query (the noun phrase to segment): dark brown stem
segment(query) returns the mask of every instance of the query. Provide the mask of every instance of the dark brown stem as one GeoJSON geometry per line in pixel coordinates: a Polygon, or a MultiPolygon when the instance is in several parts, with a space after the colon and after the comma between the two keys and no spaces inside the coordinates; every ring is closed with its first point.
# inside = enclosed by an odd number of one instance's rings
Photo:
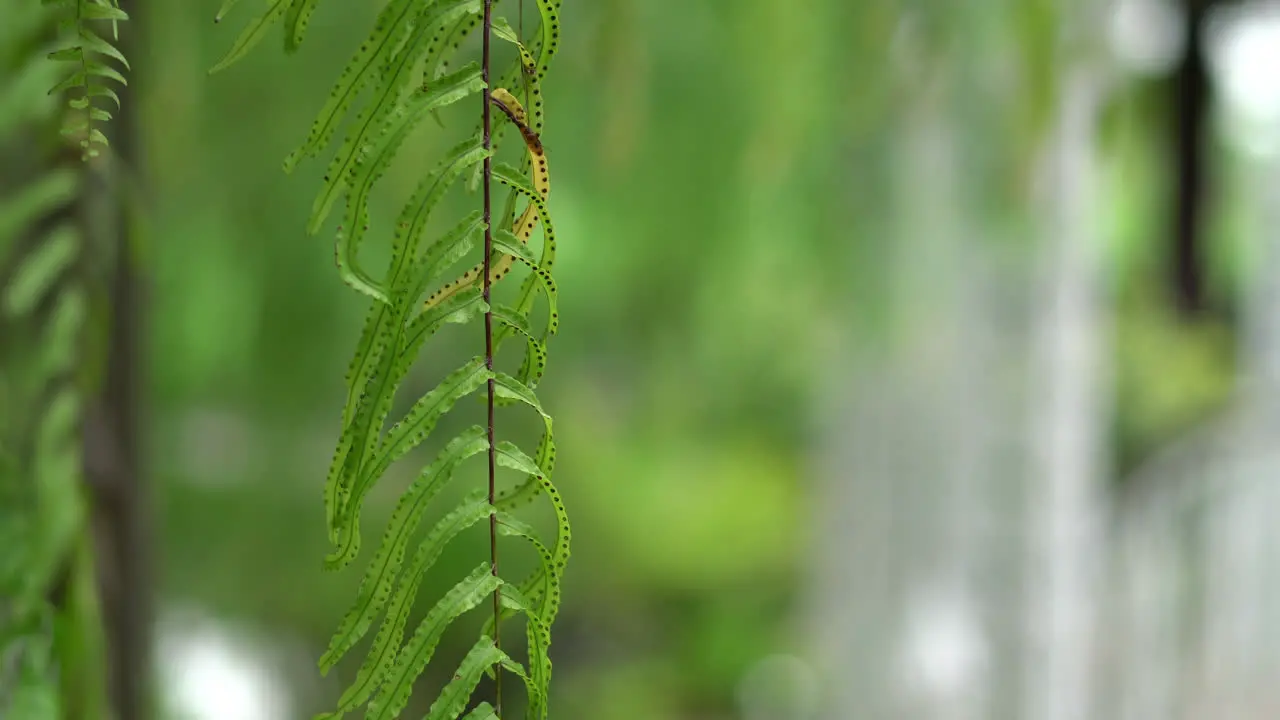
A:
{"type": "MultiPolygon", "coordinates": [[[[487,307],[484,320],[486,368],[492,373],[494,364],[492,314],[490,305],[492,248],[491,201],[492,159],[487,154],[483,161],[483,206],[484,238],[482,284],[483,298],[487,307]]],[[[484,82],[482,120],[483,146],[487,152],[492,150],[490,85],[492,18],[492,0],[485,0],[483,15],[482,74],[484,82]]],[[[488,501],[491,506],[495,503],[496,487],[496,453],[494,428],[495,382],[491,375],[487,382],[488,489],[488,501]]],[[[490,539],[491,571],[496,578],[498,571],[497,521],[496,513],[490,515],[490,539]]],[[[493,593],[494,643],[500,650],[500,630],[501,610],[500,587],[493,593]]],[[[502,717],[502,668],[500,664],[494,665],[496,715],[502,717]]]]}

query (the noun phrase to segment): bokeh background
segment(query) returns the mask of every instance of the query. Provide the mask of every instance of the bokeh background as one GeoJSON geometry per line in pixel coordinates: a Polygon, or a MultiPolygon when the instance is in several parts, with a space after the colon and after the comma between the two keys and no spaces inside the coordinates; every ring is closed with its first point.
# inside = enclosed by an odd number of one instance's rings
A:
{"type": "MultiPolygon", "coordinates": [[[[542,392],[562,442],[557,478],[573,520],[575,541],[555,643],[554,716],[563,720],[1256,719],[1280,717],[1280,487],[1274,450],[1280,428],[1280,4],[1258,0],[989,0],[964,3],[911,0],[571,0],[562,7],[564,45],[546,87],[563,320],[542,392]]],[[[149,210],[138,255],[149,279],[146,431],[157,583],[157,682],[168,716],[190,720],[304,719],[331,706],[355,665],[321,678],[313,665],[354,595],[359,570],[326,575],[321,484],[338,430],[343,375],[366,305],[334,272],[330,228],[311,238],[303,230],[322,162],[285,176],[279,162],[301,140],[331,81],[378,11],[378,1],[322,3],[299,55],[286,58],[273,41],[227,72],[207,77],[256,3],[214,25],[215,1],[138,3],[147,42],[133,61],[149,210]]],[[[401,193],[468,121],[423,129],[385,185],[401,193]]],[[[412,383],[423,390],[477,339],[459,332],[430,347],[412,383]]],[[[436,590],[471,568],[485,541],[479,534],[453,546],[423,587],[436,590]]],[[[406,478],[394,476],[370,499],[366,535],[378,532],[406,478]]],[[[469,641],[460,633],[442,653],[456,657],[469,641]]]]}

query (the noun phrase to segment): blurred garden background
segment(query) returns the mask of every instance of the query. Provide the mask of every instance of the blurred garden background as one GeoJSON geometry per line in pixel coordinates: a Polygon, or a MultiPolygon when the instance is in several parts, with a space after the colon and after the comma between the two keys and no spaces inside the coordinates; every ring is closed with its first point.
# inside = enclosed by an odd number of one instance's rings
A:
{"type": "MultiPolygon", "coordinates": [[[[570,0],[562,4],[563,48],[546,85],[563,322],[541,390],[561,440],[557,480],[575,527],[555,643],[552,717],[562,720],[1259,720],[1280,716],[1280,319],[1280,3],[1266,0],[739,0],[570,0]]],[[[322,2],[299,54],[283,55],[276,34],[235,68],[208,76],[259,1],[214,24],[218,1],[131,2],[140,36],[130,59],[141,211],[128,256],[145,291],[138,361],[146,558],[145,588],[107,587],[127,597],[150,586],[158,719],[285,720],[329,709],[356,666],[320,677],[314,664],[353,598],[360,571],[327,574],[322,485],[339,427],[344,373],[367,306],[335,273],[331,226],[309,237],[304,226],[324,163],[281,171],[381,2],[322,2]]],[[[479,340],[460,331],[428,351],[409,384],[422,391],[479,340]]],[[[488,546],[479,531],[452,546],[423,587],[463,575],[488,546]]],[[[412,468],[371,495],[365,542],[381,529],[412,468]]],[[[423,126],[408,150],[425,158],[456,140],[460,126],[423,126]]],[[[384,182],[394,192],[411,188],[425,168],[400,162],[384,182]]],[[[459,656],[471,641],[453,635],[441,653],[459,656]]],[[[479,483],[479,461],[461,477],[479,483]]]]}

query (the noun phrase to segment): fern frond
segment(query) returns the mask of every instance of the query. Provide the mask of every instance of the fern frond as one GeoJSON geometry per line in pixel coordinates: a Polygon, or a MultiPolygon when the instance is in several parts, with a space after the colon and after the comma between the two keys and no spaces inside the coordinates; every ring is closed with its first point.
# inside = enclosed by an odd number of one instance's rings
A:
{"type": "MultiPolygon", "coordinates": [[[[334,720],[365,706],[367,719],[386,720],[398,716],[453,621],[492,597],[494,606],[484,632],[432,704],[428,718],[454,720],[463,714],[484,672],[515,674],[526,685],[526,720],[546,720],[552,625],[560,608],[562,579],[572,538],[564,504],[550,477],[556,461],[553,423],[534,392],[547,364],[547,341],[559,330],[558,289],[551,270],[555,260],[555,236],[548,204],[551,183],[541,132],[546,122],[540,86],[560,41],[555,0],[537,0],[543,27],[528,46],[506,22],[491,22],[492,0],[388,0],[325,99],[303,143],[284,160],[286,172],[324,151],[340,133],[343,138],[330,158],[306,226],[315,234],[340,200],[344,204],[333,251],[341,280],[372,301],[347,371],[340,432],[324,485],[325,516],[332,549],[324,561],[329,569],[342,569],[357,557],[361,543],[360,520],[365,499],[390,468],[428,440],[446,414],[457,413],[460,401],[486,388],[489,406],[525,404],[543,418],[543,434],[532,458],[511,441],[495,441],[493,427],[472,427],[450,440],[400,497],[362,578],[352,607],[342,618],[318,666],[326,674],[379,624],[355,677],[326,718],[334,720]],[[370,199],[380,178],[395,164],[409,135],[440,108],[479,95],[486,119],[470,137],[451,148],[420,182],[391,225],[390,259],[380,276],[361,265],[361,249],[376,232],[370,199]],[[388,423],[393,403],[427,341],[447,324],[470,324],[485,315],[486,353],[462,364],[414,402],[402,418],[388,423]],[[454,537],[486,519],[491,523],[492,558],[443,594],[408,639],[404,634],[422,580],[454,537]],[[507,209],[494,226],[491,192],[485,192],[483,210],[468,213],[429,243],[423,242],[446,195],[469,176],[508,187],[507,209]],[[471,493],[435,522],[407,560],[410,542],[433,504],[468,459],[486,452],[490,462],[489,491],[471,493]],[[490,75],[488,42],[480,63],[457,63],[455,57],[477,26],[515,45],[520,58],[497,86],[484,83],[490,75]],[[516,585],[495,574],[498,537],[526,542],[539,558],[535,571],[516,585]],[[522,505],[544,496],[555,511],[555,539],[549,544],[513,513],[522,505]],[[503,652],[498,642],[502,621],[524,614],[529,669],[503,652]],[[497,135],[512,124],[524,139],[523,169],[495,161],[497,135]],[[523,337],[523,364],[515,376],[496,369],[493,351],[512,334],[523,337]],[[529,271],[511,303],[492,302],[491,287],[519,267],[529,271]],[[441,285],[442,278],[482,243],[482,262],[441,285]],[[498,467],[523,479],[500,493],[495,485],[498,467]],[[536,327],[530,318],[540,297],[546,297],[547,318],[536,327]],[[503,87],[523,88],[525,103],[503,87]],[[543,228],[540,250],[532,246],[538,227],[543,228]]],[[[314,0],[275,4],[251,23],[218,69],[242,56],[267,28],[283,19],[287,52],[297,48],[315,5],[314,0]]],[[[504,714],[497,675],[495,704],[480,704],[465,717],[484,720],[504,714]]]]}
{"type": "MultiPolygon", "coordinates": [[[[7,168],[17,181],[12,192],[0,195],[0,548],[0,717],[53,718],[61,716],[58,675],[72,673],[54,642],[55,632],[83,621],[74,607],[50,603],[50,591],[76,564],[86,525],[81,483],[79,430],[83,391],[76,380],[82,367],[81,347],[89,304],[77,270],[83,255],[83,237],[71,221],[84,169],[59,166],[57,158],[31,153],[35,166],[7,168]]],[[[63,67],[48,61],[44,47],[34,59],[0,58],[0,133],[7,142],[20,142],[59,122],[63,104],[48,89],[57,83],[63,67]]],[[[58,17],[51,8],[25,2],[8,10],[0,24],[0,46],[38,47],[58,17]]],[[[119,54],[86,29],[78,44],[77,57],[115,56],[119,54]]],[[[71,48],[55,46],[54,59],[71,59],[71,48]]],[[[85,74],[87,85],[103,75],[91,64],[85,74]]]]}
{"type": "Polygon", "coordinates": [[[109,82],[127,85],[125,77],[107,62],[108,58],[128,69],[130,65],[122,52],[91,29],[98,23],[111,23],[114,35],[118,33],[117,23],[128,20],[128,15],[112,0],[42,0],[42,4],[56,7],[61,13],[59,24],[62,31],[60,47],[49,54],[50,59],[70,65],[70,74],[50,90],[50,94],[67,92],[67,103],[71,111],[62,133],[79,143],[85,159],[99,155],[109,142],[99,127],[113,116],[99,99],[104,98],[113,102],[118,110],[121,100],[109,82]]]}

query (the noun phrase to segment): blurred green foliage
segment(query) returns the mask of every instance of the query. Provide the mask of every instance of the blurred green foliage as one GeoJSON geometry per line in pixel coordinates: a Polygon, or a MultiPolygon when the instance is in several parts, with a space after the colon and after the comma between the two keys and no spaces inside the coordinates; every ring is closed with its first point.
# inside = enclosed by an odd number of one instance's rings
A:
{"type": "MultiPolygon", "coordinates": [[[[894,197],[892,154],[903,112],[925,78],[941,78],[975,178],[964,188],[966,204],[994,237],[1020,236],[1030,173],[1056,98],[1057,19],[1048,0],[997,3],[987,11],[917,0],[820,0],[799,6],[782,0],[706,3],[677,0],[566,2],[565,47],[545,91],[552,100],[546,146],[554,159],[564,325],[543,388],[562,440],[560,484],[578,529],[554,660],[557,716],[576,719],[610,707],[610,720],[732,717],[735,686],[752,663],[800,643],[787,623],[803,583],[811,402],[831,374],[858,371],[832,365],[852,340],[873,338],[902,319],[888,308],[886,267],[903,198],[894,197]],[[897,67],[904,53],[926,69],[916,76],[897,67]]],[[[321,483],[338,424],[343,372],[363,312],[333,268],[330,227],[311,238],[302,231],[321,167],[313,163],[286,179],[279,162],[302,138],[351,44],[372,19],[378,3],[328,3],[314,16],[313,41],[294,58],[263,51],[211,79],[204,73],[233,41],[234,29],[212,24],[216,2],[149,4],[152,49],[136,64],[153,206],[144,254],[155,283],[150,364],[155,413],[150,439],[161,496],[163,596],[300,641],[317,657],[353,591],[351,577],[324,575],[321,483]]],[[[1126,90],[1113,99],[1130,125],[1110,140],[1109,242],[1119,301],[1117,449],[1129,462],[1217,404],[1230,384],[1230,338],[1222,328],[1185,329],[1164,316],[1155,279],[1163,218],[1150,128],[1158,111],[1126,90]]],[[[474,345],[473,337],[451,333],[410,382],[422,389],[474,345]]],[[[448,579],[468,570],[485,542],[477,533],[450,549],[436,573],[448,579]]],[[[380,528],[408,476],[373,494],[366,527],[380,528]]],[[[422,169],[402,164],[385,181],[394,196],[406,194],[422,169]]],[[[439,150],[440,134],[424,127],[407,154],[439,150]]],[[[347,678],[338,678],[299,712],[324,708],[347,678]]],[[[459,634],[445,651],[457,655],[469,636],[459,634]]]]}
{"type": "Polygon", "coordinates": [[[89,502],[81,460],[82,422],[93,368],[85,359],[95,347],[86,335],[95,276],[85,259],[96,239],[79,219],[85,167],[57,141],[61,109],[50,95],[63,70],[45,59],[62,16],[42,5],[0,0],[0,127],[0,271],[0,716],[20,718],[100,718],[105,706],[105,679],[89,502]]]}

